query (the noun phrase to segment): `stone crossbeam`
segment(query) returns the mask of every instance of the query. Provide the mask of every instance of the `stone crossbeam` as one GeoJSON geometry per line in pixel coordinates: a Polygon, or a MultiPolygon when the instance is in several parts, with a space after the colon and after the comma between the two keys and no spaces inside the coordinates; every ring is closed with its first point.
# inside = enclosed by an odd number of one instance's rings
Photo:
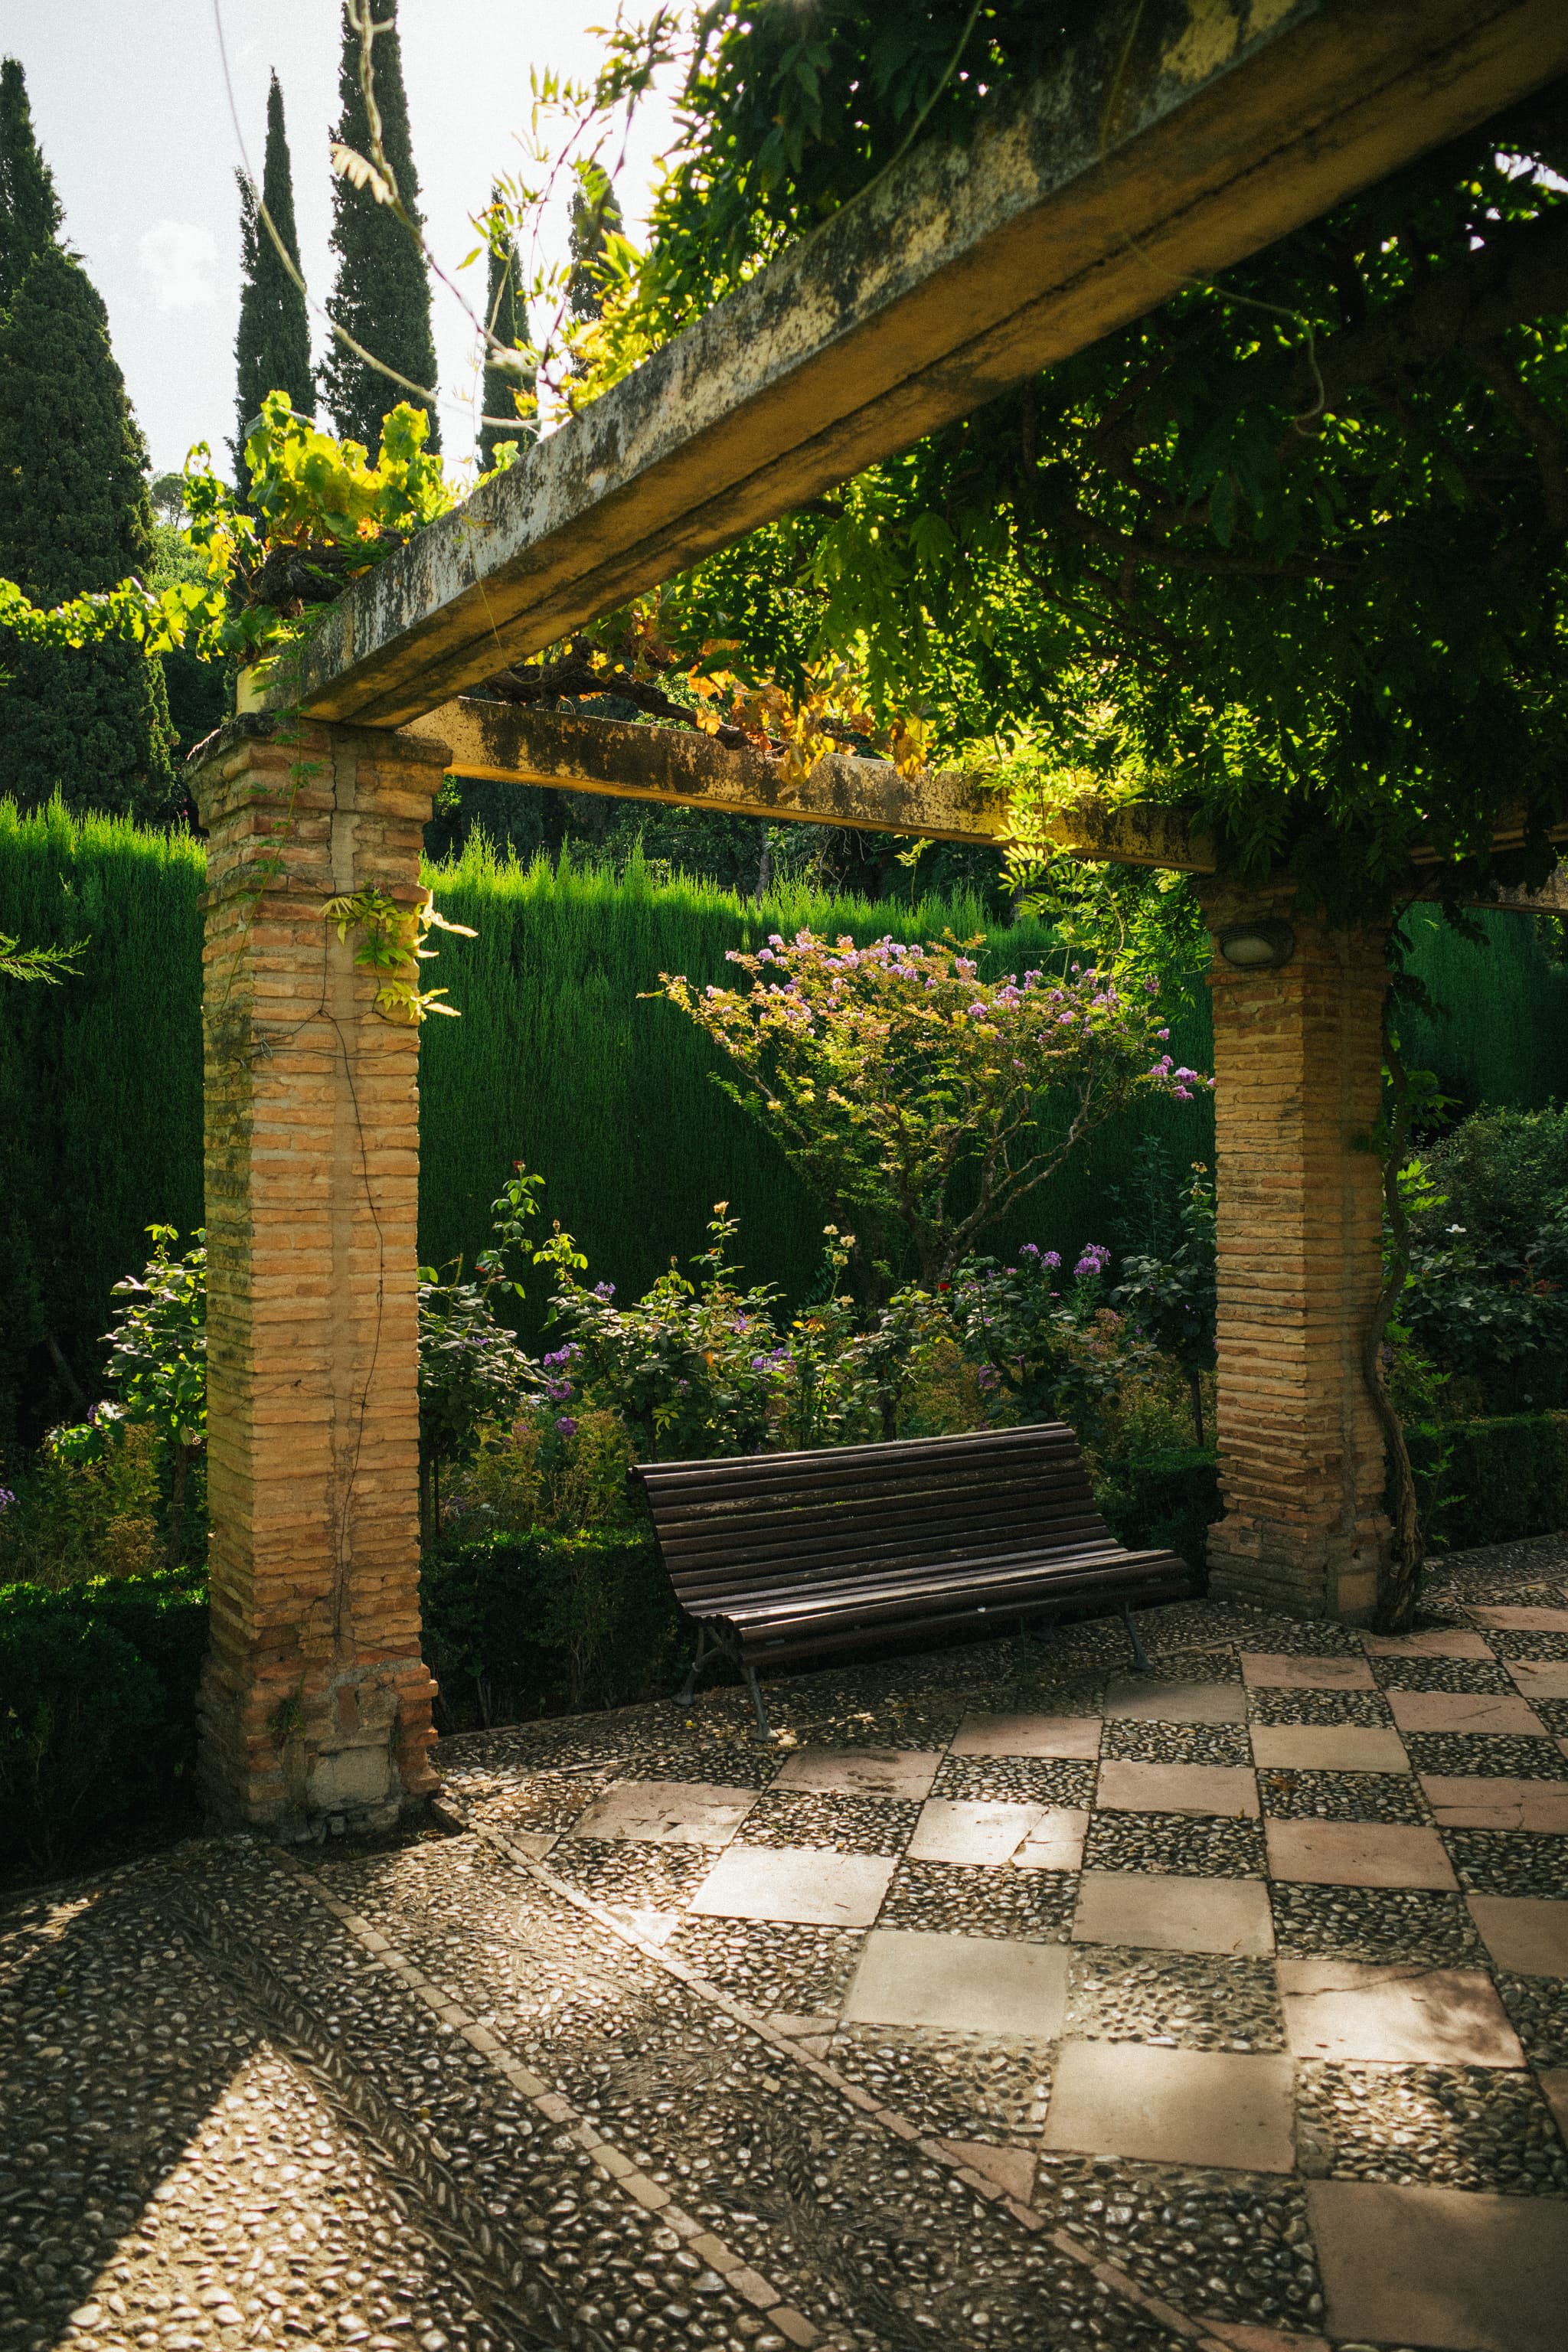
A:
{"type": "Polygon", "coordinates": [[[1003,101],[966,145],[924,147],[353,589],[280,667],[267,700],[321,719],[398,728],[482,679],[1153,309],[1184,284],[1223,269],[1568,68],[1568,8],[1555,0],[1116,0],[1044,80],[1003,101]]]}
{"type": "MultiPolygon", "coordinates": [[[[1003,846],[1007,827],[1004,798],[959,771],[925,771],[906,777],[890,762],[844,754],[827,755],[803,780],[787,781],[784,761],[752,749],[731,749],[693,728],[610,720],[473,698],[460,698],[405,730],[447,747],[449,772],[465,778],[584,792],[647,803],[713,810],[764,820],[839,825],[971,845],[1003,846]]],[[[1112,803],[1087,797],[1057,813],[1046,828],[1056,846],[1083,860],[1210,875],[1215,870],[1213,845],[1180,807],[1152,803],[1112,803]]],[[[1500,886],[1469,904],[1568,918],[1568,867],[1562,867],[1538,890],[1500,886]]],[[[1522,834],[1506,825],[1498,835],[1498,847],[1516,846],[1522,834]]],[[[1435,880],[1423,895],[1438,896],[1435,880]]]]}

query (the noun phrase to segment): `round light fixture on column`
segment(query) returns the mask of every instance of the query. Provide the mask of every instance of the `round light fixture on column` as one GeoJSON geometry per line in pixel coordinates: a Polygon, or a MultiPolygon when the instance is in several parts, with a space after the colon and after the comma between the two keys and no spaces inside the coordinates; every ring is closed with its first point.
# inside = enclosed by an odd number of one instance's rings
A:
{"type": "Polygon", "coordinates": [[[1287,922],[1268,919],[1227,927],[1218,934],[1220,955],[1235,967],[1245,969],[1277,969],[1289,961],[1295,951],[1295,934],[1287,922]]]}

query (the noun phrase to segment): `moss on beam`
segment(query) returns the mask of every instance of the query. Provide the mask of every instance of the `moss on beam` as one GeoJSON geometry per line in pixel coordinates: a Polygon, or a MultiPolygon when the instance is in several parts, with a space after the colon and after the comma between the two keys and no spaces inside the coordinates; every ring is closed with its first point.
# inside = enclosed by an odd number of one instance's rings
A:
{"type": "MultiPolygon", "coordinates": [[[[605,719],[463,697],[414,723],[406,731],[449,746],[449,771],[457,775],[525,785],[548,786],[752,816],[769,822],[822,823],[1001,849],[1006,837],[1006,812],[1002,797],[959,771],[924,771],[907,777],[889,762],[841,754],[827,755],[804,780],[789,781],[784,761],[751,749],[732,750],[692,728],[605,719]]],[[[1150,804],[1114,806],[1087,799],[1057,814],[1047,828],[1058,846],[1087,860],[1208,872],[1215,862],[1207,841],[1192,834],[1182,810],[1150,804]]]]}
{"type": "Polygon", "coordinates": [[[399,727],[602,613],[1153,309],[1182,284],[1226,268],[1568,68],[1568,11],[1560,0],[1116,0],[1048,76],[1004,101],[964,146],[929,143],[362,583],[329,611],[269,688],[268,701],[321,719],[399,727]]]}

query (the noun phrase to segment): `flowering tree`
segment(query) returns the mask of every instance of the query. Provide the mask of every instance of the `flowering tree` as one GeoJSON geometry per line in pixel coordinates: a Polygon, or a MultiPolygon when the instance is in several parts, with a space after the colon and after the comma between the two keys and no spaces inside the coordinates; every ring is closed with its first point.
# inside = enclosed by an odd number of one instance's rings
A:
{"type": "Polygon", "coordinates": [[[789,944],[777,933],[755,954],[731,951],[751,987],[696,989],[684,976],[662,974],[663,992],[712,1037],[742,1076],[725,1090],[759,1118],[840,1221],[873,1236],[874,1261],[857,1244],[856,1268],[872,1297],[887,1296],[889,1244],[898,1227],[910,1238],[924,1286],[948,1282],[980,1236],[1058,1170],[1087,1132],[1140,1096],[1157,1092],[1185,1099],[1205,1081],[1164,1055],[1154,980],[1130,982],[1076,964],[1059,978],[1037,970],[981,982],[970,942],[906,946],[889,936],[863,949],[843,936],[834,945],[803,929],[789,944]]]}

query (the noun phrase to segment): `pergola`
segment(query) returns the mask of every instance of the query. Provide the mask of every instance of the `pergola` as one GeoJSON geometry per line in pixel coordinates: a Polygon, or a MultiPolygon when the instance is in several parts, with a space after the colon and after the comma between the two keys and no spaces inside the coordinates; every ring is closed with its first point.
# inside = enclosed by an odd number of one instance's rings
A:
{"type": "MultiPolygon", "coordinates": [[[[965,148],[927,147],[348,593],[254,706],[203,747],[195,778],[210,841],[205,961],[212,1643],[203,1700],[205,1782],[217,1812],[291,1837],[384,1822],[431,1790],[432,1684],[419,1650],[416,1379],[417,1034],[375,1014],[373,984],[321,918],[325,898],[374,886],[405,904],[417,893],[422,829],[443,772],[964,840],[994,839],[1000,813],[963,779],[832,757],[791,790],[774,763],[678,730],[570,719],[462,697],[463,689],[1163,301],[1183,281],[1221,269],[1568,69],[1568,13],[1557,0],[1121,0],[1044,82],[1021,91],[965,148]]],[[[1224,1517],[1210,1537],[1213,1589],[1306,1615],[1365,1620],[1388,1543],[1383,1446],[1363,1376],[1363,1337],[1380,1277],[1380,1165],[1357,1145],[1379,1113],[1384,936],[1289,912],[1294,952],[1275,969],[1214,963],[1220,1274],[1218,1417],[1224,1517]]],[[[1215,933],[1288,906],[1289,880],[1238,894],[1175,810],[1086,807],[1059,819],[1060,844],[1080,856],[1194,871],[1215,933]]],[[[1558,889],[1512,902],[1563,909],[1558,889]]]]}

